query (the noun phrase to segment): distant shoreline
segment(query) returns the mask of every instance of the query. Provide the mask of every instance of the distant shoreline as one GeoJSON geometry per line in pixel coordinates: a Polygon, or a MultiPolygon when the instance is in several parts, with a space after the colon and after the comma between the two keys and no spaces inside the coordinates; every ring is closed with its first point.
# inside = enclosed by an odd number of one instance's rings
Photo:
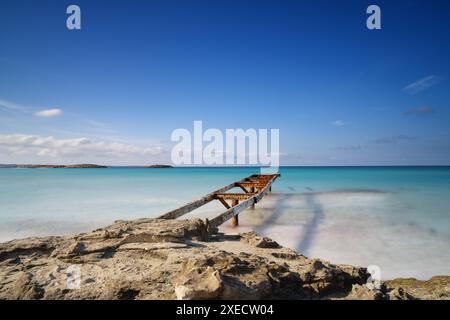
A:
{"type": "MultiPolygon", "coordinates": [[[[83,164],[61,165],[52,165],[32,164],[0,164],[0,168],[14,168],[35,169],[39,169],[46,168],[44,169],[65,168],[84,168],[82,169],[91,168],[113,168],[116,166],[110,166],[91,164],[83,164]]],[[[139,166],[134,166],[137,168],[174,168],[170,165],[166,165],[156,164],[157,165],[139,166]]],[[[125,168],[130,167],[135,167],[133,166],[124,166],[125,168]]]]}
{"type": "Polygon", "coordinates": [[[0,165],[0,167],[7,168],[32,168],[30,169],[37,168],[107,168],[107,166],[98,165],[92,164],[83,164],[63,165],[50,165],[30,164],[24,164],[26,165],[18,164],[14,164],[10,165],[0,165]]]}
{"type": "MultiPolygon", "coordinates": [[[[158,168],[169,168],[202,169],[211,169],[215,168],[219,169],[222,168],[236,169],[240,168],[251,169],[259,169],[263,167],[255,166],[175,166],[162,164],[148,165],[107,165],[85,164],[56,165],[54,164],[0,164],[0,169],[3,168],[53,168],[158,168]]],[[[313,166],[307,165],[303,166],[299,165],[285,166],[281,166],[278,168],[326,168],[330,169],[335,168],[407,168],[450,168],[450,164],[448,165],[358,165],[326,166],[313,166]]]]}

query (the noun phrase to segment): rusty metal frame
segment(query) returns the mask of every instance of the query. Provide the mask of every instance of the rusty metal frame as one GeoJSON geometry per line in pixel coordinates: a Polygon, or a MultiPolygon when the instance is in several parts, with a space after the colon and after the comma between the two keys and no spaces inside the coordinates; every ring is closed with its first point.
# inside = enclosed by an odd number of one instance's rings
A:
{"type": "Polygon", "coordinates": [[[227,210],[221,214],[212,219],[207,221],[210,227],[215,228],[232,218],[232,225],[238,225],[238,214],[247,208],[254,205],[262,199],[266,193],[271,191],[271,185],[281,174],[255,174],[238,181],[232,183],[204,196],[201,198],[176,209],[168,212],[158,217],[161,219],[175,219],[196,209],[214,200],[218,200],[224,205],[227,210]],[[226,192],[236,187],[241,188],[244,193],[228,193],[226,192]],[[225,200],[233,200],[231,205],[225,200]]]}

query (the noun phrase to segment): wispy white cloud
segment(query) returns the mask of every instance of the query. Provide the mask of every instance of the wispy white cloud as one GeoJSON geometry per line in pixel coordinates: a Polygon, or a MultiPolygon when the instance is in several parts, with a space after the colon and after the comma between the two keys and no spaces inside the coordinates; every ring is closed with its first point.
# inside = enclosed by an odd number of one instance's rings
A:
{"type": "Polygon", "coordinates": [[[410,141],[417,140],[417,137],[413,136],[403,135],[405,134],[401,134],[399,135],[387,137],[384,137],[376,139],[374,142],[380,144],[384,144],[397,143],[403,141],[410,141]]]}
{"type": "Polygon", "coordinates": [[[337,147],[337,150],[346,151],[358,151],[363,149],[364,148],[360,145],[344,145],[346,146],[341,146],[337,147]]]}
{"type": "Polygon", "coordinates": [[[342,120],[336,120],[330,123],[334,126],[336,126],[341,127],[346,125],[346,123],[342,120]]]}
{"type": "Polygon", "coordinates": [[[1,107],[12,110],[25,111],[25,108],[21,106],[16,104],[9,101],[0,99],[0,107],[1,107]]]}
{"type": "Polygon", "coordinates": [[[53,108],[49,109],[46,109],[38,111],[34,113],[35,116],[45,118],[49,118],[58,116],[62,115],[63,111],[61,109],[57,108],[53,108]]]}
{"type": "Polygon", "coordinates": [[[116,130],[112,128],[107,124],[102,122],[90,119],[87,119],[83,121],[88,125],[88,130],[94,132],[98,134],[116,134],[118,133],[117,130],[116,130]]]}
{"type": "Polygon", "coordinates": [[[94,127],[104,128],[108,126],[104,123],[99,121],[87,119],[87,120],[84,121],[89,125],[90,125],[94,127]]]}
{"type": "Polygon", "coordinates": [[[10,101],[2,99],[0,99],[0,108],[5,108],[10,110],[19,111],[26,114],[34,114],[34,116],[46,118],[59,116],[63,113],[61,109],[57,108],[48,108],[40,110],[34,112],[32,112],[38,108],[36,108],[26,107],[10,101]]]}
{"type": "Polygon", "coordinates": [[[434,75],[429,75],[431,76],[427,76],[405,86],[402,90],[410,94],[416,94],[429,88],[433,86],[438,83],[439,79],[438,77],[434,75]]]}
{"type": "Polygon", "coordinates": [[[0,135],[0,153],[15,155],[25,155],[46,157],[50,160],[57,157],[59,158],[84,157],[82,158],[103,157],[123,158],[137,156],[152,156],[164,154],[165,150],[159,146],[143,147],[114,142],[94,142],[87,138],[58,139],[52,136],[45,137],[37,135],[14,134],[8,135],[0,135]]]}
{"type": "Polygon", "coordinates": [[[413,108],[405,112],[404,111],[404,115],[422,115],[429,114],[433,113],[433,109],[429,107],[425,106],[422,107],[414,108],[413,108]]]}

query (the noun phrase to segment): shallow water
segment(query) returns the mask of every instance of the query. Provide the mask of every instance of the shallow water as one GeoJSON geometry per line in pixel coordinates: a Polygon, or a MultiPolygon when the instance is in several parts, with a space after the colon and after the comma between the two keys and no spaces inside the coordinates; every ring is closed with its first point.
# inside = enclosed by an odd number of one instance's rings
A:
{"type": "MultiPolygon", "coordinates": [[[[255,210],[249,210],[240,215],[240,227],[232,229],[226,223],[221,229],[230,232],[239,232],[252,229],[308,256],[326,259],[332,262],[366,266],[372,264],[380,266],[383,278],[404,277],[426,278],[438,274],[450,274],[450,167],[396,167],[322,168],[301,167],[297,168],[281,168],[282,177],[274,184],[273,193],[265,197],[255,210]]],[[[154,217],[252,173],[258,173],[258,169],[246,168],[181,168],[167,169],[112,168],[108,169],[0,169],[0,242],[15,238],[80,232],[103,226],[119,219],[130,219],[142,217],[154,217]]],[[[223,211],[222,205],[213,203],[186,216],[211,217],[223,211]]]]}

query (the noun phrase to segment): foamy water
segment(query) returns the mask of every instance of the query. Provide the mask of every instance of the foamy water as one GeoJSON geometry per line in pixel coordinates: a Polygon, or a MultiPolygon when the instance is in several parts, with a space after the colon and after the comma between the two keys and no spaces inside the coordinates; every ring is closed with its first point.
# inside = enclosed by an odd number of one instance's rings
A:
{"type": "MultiPolygon", "coordinates": [[[[295,249],[307,256],[321,258],[337,263],[365,266],[378,265],[381,269],[383,278],[408,277],[427,278],[437,274],[450,274],[450,237],[426,226],[420,226],[412,220],[398,220],[382,211],[395,207],[395,201],[390,194],[378,194],[360,192],[356,193],[347,193],[331,194],[285,195],[275,194],[268,198],[255,210],[240,216],[240,231],[253,230],[277,240],[280,244],[295,249]],[[280,202],[284,203],[280,208],[280,202]]],[[[222,231],[235,232],[230,226],[224,226],[222,231]]]]}
{"type": "MultiPolygon", "coordinates": [[[[398,277],[414,277],[424,279],[437,274],[450,274],[450,168],[418,168],[281,168],[282,177],[274,184],[273,193],[265,197],[254,210],[249,209],[240,215],[240,226],[232,229],[227,222],[221,229],[227,232],[239,232],[254,230],[298,251],[307,256],[326,259],[332,262],[365,266],[373,264],[380,266],[383,279],[398,277]]],[[[119,219],[132,219],[142,217],[154,217],[233,181],[258,171],[250,168],[233,168],[183,169],[0,169],[0,240],[9,240],[14,238],[80,232],[103,226],[119,219]]],[[[212,217],[224,210],[219,203],[212,203],[185,217],[212,217]]]]}

